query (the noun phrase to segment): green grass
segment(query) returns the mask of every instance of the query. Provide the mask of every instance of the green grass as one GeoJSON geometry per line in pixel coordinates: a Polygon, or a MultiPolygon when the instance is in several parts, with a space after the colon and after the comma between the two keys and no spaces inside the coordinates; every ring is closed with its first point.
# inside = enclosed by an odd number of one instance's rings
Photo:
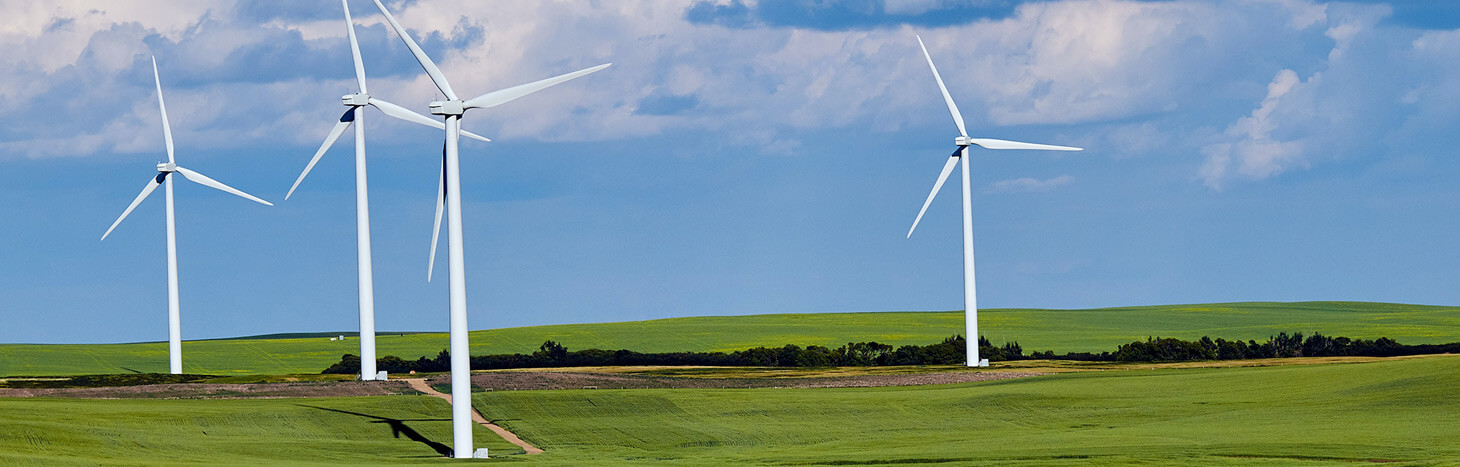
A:
{"type": "MultiPolygon", "coordinates": [[[[1058,352],[1113,350],[1117,345],[1154,336],[1195,339],[1201,336],[1262,340],[1281,331],[1319,332],[1356,338],[1390,337],[1406,344],[1460,342],[1460,307],[1341,302],[1306,302],[1302,303],[1245,303],[1109,308],[1085,310],[995,309],[980,311],[980,330],[995,343],[1016,340],[1027,350],[1054,350],[1058,352]]],[[[829,313],[677,318],[634,322],[540,326],[476,331],[471,334],[472,354],[529,353],[550,338],[573,348],[629,349],[647,352],[674,351],[722,351],[789,344],[837,347],[851,341],[876,341],[893,345],[930,344],[963,331],[963,312],[889,312],[881,313],[829,313]]],[[[183,342],[185,372],[222,375],[316,373],[337,361],[343,353],[358,353],[358,340],[330,341],[325,337],[277,339],[258,338],[183,342]]],[[[0,375],[38,376],[167,371],[166,343],[90,345],[44,345],[0,344],[0,375]]],[[[444,332],[377,336],[378,353],[410,359],[436,355],[449,344],[444,332]]]]}
{"type": "Polygon", "coordinates": [[[599,465],[629,463],[841,465],[903,463],[1030,464],[1151,463],[1191,465],[1329,463],[1402,460],[1425,465],[1460,463],[1460,399],[1453,395],[1460,382],[1460,356],[1440,356],[1361,363],[1239,368],[1132,370],[1060,374],[1026,379],[944,386],[840,389],[610,390],[484,392],[473,397],[477,408],[524,439],[548,451],[532,459],[544,464],[599,465]]]}
{"type": "MultiPolygon", "coordinates": [[[[299,464],[389,464],[451,461],[438,453],[438,448],[450,449],[451,435],[448,403],[425,395],[323,399],[141,400],[0,399],[0,465],[195,464],[260,465],[299,464]],[[399,437],[393,436],[392,423],[384,419],[398,420],[399,437]]],[[[505,442],[487,430],[478,426],[474,432],[477,447],[486,447],[497,457],[521,454],[522,450],[505,442]]]]}
{"type": "MultiPolygon", "coordinates": [[[[1460,464],[1460,400],[1460,356],[1445,355],[1345,363],[1251,367],[1092,371],[969,384],[893,388],[505,391],[474,393],[473,404],[488,417],[548,452],[529,457],[478,426],[475,445],[489,448],[500,461],[529,461],[547,465],[617,465],[626,463],[700,465],[761,464],[779,465],[942,464],[1073,464],[1146,463],[1176,465],[1247,464],[1277,465],[1396,461],[1406,465],[1460,464]]],[[[210,463],[261,465],[445,463],[437,449],[450,443],[447,403],[424,395],[317,399],[159,400],[0,399],[0,465],[60,465],[210,463]],[[413,432],[395,437],[389,418],[413,432]]]]}

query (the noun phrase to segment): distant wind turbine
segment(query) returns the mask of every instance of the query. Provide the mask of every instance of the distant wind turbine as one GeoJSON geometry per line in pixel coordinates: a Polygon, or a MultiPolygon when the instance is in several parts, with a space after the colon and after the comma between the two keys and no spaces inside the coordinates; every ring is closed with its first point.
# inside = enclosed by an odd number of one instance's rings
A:
{"type": "MultiPolygon", "coordinates": [[[[346,0],[341,0],[344,13],[359,92],[342,96],[342,103],[348,108],[331,131],[321,146],[291,187],[285,198],[289,198],[326,152],[351,124],[355,122],[355,140],[358,288],[358,306],[360,326],[361,368],[360,380],[374,380],[377,374],[376,365],[373,284],[367,181],[364,136],[363,107],[370,104],[390,116],[439,129],[444,129],[444,123],[371,96],[367,92],[363,65],[359,48],[346,0]]],[[[491,140],[463,130],[464,135],[483,141],[491,140]]]]}
{"type": "Polygon", "coordinates": [[[168,273],[169,329],[169,341],[170,373],[175,374],[182,374],[180,335],[180,312],[176,255],[175,226],[173,186],[171,174],[177,173],[194,182],[223,191],[260,203],[273,206],[268,202],[226,185],[202,174],[177,165],[174,158],[174,145],[166,112],[155,57],[153,57],[154,78],[156,82],[167,154],[169,162],[157,164],[156,168],[159,173],[151,179],[141,192],[104,234],[100,239],[103,240],[146,198],[159,186],[166,184],[166,225],[168,273]]]}
{"type": "Polygon", "coordinates": [[[950,156],[906,237],[911,236],[932,201],[943,185],[955,166],[962,159],[961,169],[962,179],[962,223],[964,262],[965,333],[967,353],[966,366],[987,366],[987,361],[979,359],[975,275],[971,212],[971,191],[969,173],[970,146],[975,145],[988,149],[1017,149],[1071,151],[1079,151],[1083,148],[968,137],[963,119],[937,70],[919,35],[918,41],[960,134],[955,140],[958,149],[950,156]]]}
{"type": "Polygon", "coordinates": [[[438,232],[443,208],[448,212],[448,245],[450,304],[450,340],[453,436],[453,455],[457,458],[473,458],[470,395],[470,374],[462,225],[458,144],[460,132],[460,120],[466,110],[494,107],[557,84],[601,70],[611,65],[606,64],[534,82],[487,93],[464,101],[459,99],[440,70],[389,12],[379,0],[375,0],[375,4],[447,100],[429,103],[431,114],[445,116],[445,141],[443,167],[438,194],[436,225],[433,234],[431,267],[434,267],[435,236],[438,232]]]}

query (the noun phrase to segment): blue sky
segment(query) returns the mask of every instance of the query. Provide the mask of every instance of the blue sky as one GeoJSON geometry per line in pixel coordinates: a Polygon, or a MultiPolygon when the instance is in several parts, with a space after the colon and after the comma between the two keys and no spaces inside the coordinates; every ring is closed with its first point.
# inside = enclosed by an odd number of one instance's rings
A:
{"type": "MultiPolygon", "coordinates": [[[[1359,300],[1460,304],[1460,221],[1460,133],[1451,128],[1460,116],[1460,9],[1447,2],[1201,2],[887,0],[883,2],[448,2],[420,0],[389,5],[466,96],[607,62],[615,67],[497,108],[469,113],[464,126],[496,141],[463,143],[463,190],[471,328],[752,313],[960,309],[961,270],[956,185],[946,187],[911,240],[903,237],[957,136],[913,36],[921,33],[975,136],[1083,146],[1084,153],[978,151],[972,167],[980,306],[1065,308],[1252,300],[1359,300]]],[[[10,51],[0,59],[0,342],[128,342],[166,339],[166,281],[162,198],[150,199],[104,242],[96,241],[165,158],[148,56],[158,59],[181,164],[276,203],[268,208],[193,184],[176,187],[184,339],[357,328],[351,142],[338,143],[288,202],[282,197],[342,110],[338,98],[355,89],[341,15],[334,2],[0,2],[0,41],[10,51]]],[[[367,112],[379,329],[444,331],[447,324],[446,281],[425,282],[440,135],[367,112]]],[[[372,94],[423,112],[435,90],[368,2],[351,0],[372,94]]]]}

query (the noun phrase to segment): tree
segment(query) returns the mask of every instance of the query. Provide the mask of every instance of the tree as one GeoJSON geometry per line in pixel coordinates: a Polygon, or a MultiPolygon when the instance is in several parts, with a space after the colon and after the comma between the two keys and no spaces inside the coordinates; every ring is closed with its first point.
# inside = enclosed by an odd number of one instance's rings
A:
{"type": "Polygon", "coordinates": [[[361,366],[361,361],[359,356],[352,354],[344,354],[340,362],[335,363],[322,372],[325,374],[355,374],[360,372],[361,366]]]}
{"type": "Polygon", "coordinates": [[[544,359],[554,363],[565,363],[567,358],[568,351],[563,345],[559,344],[552,340],[548,340],[541,345],[538,351],[534,352],[533,356],[544,359]]]}

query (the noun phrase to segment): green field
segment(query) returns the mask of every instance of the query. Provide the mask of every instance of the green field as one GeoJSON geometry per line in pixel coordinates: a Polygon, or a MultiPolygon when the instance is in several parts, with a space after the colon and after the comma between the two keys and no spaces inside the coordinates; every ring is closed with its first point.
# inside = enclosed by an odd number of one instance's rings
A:
{"type": "Polygon", "coordinates": [[[1131,370],[1067,374],[964,385],[843,389],[607,390],[480,392],[473,401],[485,414],[546,451],[533,461],[571,465],[606,465],[629,462],[722,465],[743,464],[828,465],[907,463],[1030,464],[1149,463],[1196,465],[1251,463],[1410,461],[1425,465],[1460,463],[1460,399],[1453,391],[1460,386],[1460,356],[1440,356],[1365,363],[1304,365],[1251,368],[1131,370]]]}
{"type": "MultiPolygon", "coordinates": [[[[1460,307],[1343,302],[1243,303],[1110,308],[1083,310],[992,309],[980,311],[981,331],[994,342],[1017,341],[1027,350],[1054,350],[1058,352],[1113,350],[1117,345],[1154,336],[1194,339],[1204,336],[1262,340],[1281,331],[1315,332],[1358,338],[1390,337],[1406,344],[1460,342],[1460,307]]],[[[896,345],[933,343],[963,331],[963,312],[886,312],[878,313],[826,313],[677,318],[634,322],[541,326],[474,331],[471,336],[473,354],[530,353],[548,338],[564,344],[571,350],[590,348],[614,349],[625,348],[640,351],[728,351],[758,346],[807,345],[839,346],[851,341],[874,341],[896,345]]],[[[358,342],[352,338],[341,342],[317,337],[285,339],[241,339],[184,341],[184,370],[192,374],[262,374],[317,373],[338,360],[343,353],[358,353],[358,342]]],[[[89,345],[44,345],[0,344],[0,375],[57,375],[167,372],[166,343],[89,345]]],[[[435,355],[449,344],[444,333],[378,335],[378,355],[394,355],[409,359],[435,355]]]]}
{"type": "MultiPolygon", "coordinates": [[[[1341,363],[1253,367],[1170,369],[1116,369],[957,385],[840,389],[686,389],[503,391],[475,393],[474,406],[547,453],[528,457],[481,428],[476,431],[477,446],[489,447],[500,462],[525,461],[549,465],[683,464],[841,465],[902,463],[1009,464],[1155,463],[1168,465],[1338,463],[1392,461],[1413,465],[1460,464],[1460,396],[1460,356],[1447,355],[1341,363]]],[[[424,395],[318,399],[226,400],[128,400],[0,399],[0,465],[221,463],[258,465],[323,463],[344,464],[451,462],[438,454],[450,438],[446,403],[424,395]]]]}
{"type": "MultiPolygon", "coordinates": [[[[449,404],[437,398],[421,396],[357,397],[353,398],[241,400],[134,400],[0,399],[0,465],[89,465],[122,463],[156,465],[168,463],[250,465],[270,465],[312,463],[347,464],[392,464],[429,461],[450,461],[438,453],[450,446],[449,404]]],[[[479,426],[474,433],[477,447],[487,447],[494,456],[506,456],[523,452],[479,426]]]]}

